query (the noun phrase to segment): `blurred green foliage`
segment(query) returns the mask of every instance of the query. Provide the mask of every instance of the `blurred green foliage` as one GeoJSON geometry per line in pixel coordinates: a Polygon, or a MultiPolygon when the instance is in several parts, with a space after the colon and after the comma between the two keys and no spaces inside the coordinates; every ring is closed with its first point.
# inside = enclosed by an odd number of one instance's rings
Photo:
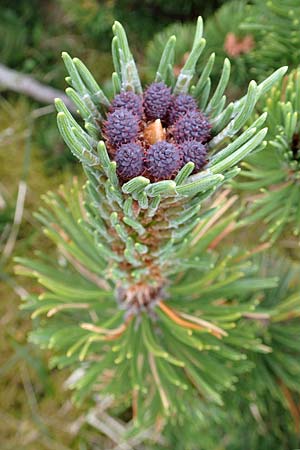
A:
{"type": "MultiPolygon", "coordinates": [[[[216,84],[223,65],[224,58],[227,57],[231,60],[231,73],[230,90],[235,89],[237,95],[237,88],[243,88],[250,80],[249,70],[250,66],[249,61],[249,52],[251,48],[255,46],[255,38],[251,35],[250,41],[245,41],[250,34],[245,31],[240,29],[240,25],[244,19],[246,11],[246,0],[232,0],[225,3],[204,22],[204,36],[207,43],[199,64],[199,68],[212,52],[216,54],[215,63],[211,75],[212,83],[216,84]]],[[[146,50],[146,56],[147,66],[145,71],[149,80],[153,78],[155,71],[158,66],[162,51],[169,37],[173,34],[177,36],[175,62],[178,70],[182,67],[188,55],[188,51],[192,44],[195,25],[191,22],[177,22],[171,24],[153,37],[148,44],[146,50]]]]}
{"type": "Polygon", "coordinates": [[[111,31],[111,24],[116,19],[127,24],[128,34],[131,41],[135,39],[135,45],[141,49],[144,45],[154,34],[169,24],[179,20],[184,21],[195,19],[199,15],[206,17],[215,8],[221,4],[223,0],[213,0],[209,2],[201,0],[179,0],[175,2],[172,0],[147,0],[143,1],[133,0],[79,0],[75,2],[72,0],[57,0],[69,17],[72,23],[76,28],[96,41],[98,47],[107,50],[110,46],[110,42],[107,36],[111,31]]]}
{"type": "Polygon", "coordinates": [[[12,2],[3,0],[1,3],[0,10],[1,23],[0,24],[0,34],[1,44],[0,55],[1,61],[12,67],[22,67],[26,68],[26,63],[28,64],[29,53],[27,53],[29,48],[36,45],[39,39],[41,26],[38,14],[38,2],[34,0],[30,3],[23,1],[18,1],[12,2]]]}

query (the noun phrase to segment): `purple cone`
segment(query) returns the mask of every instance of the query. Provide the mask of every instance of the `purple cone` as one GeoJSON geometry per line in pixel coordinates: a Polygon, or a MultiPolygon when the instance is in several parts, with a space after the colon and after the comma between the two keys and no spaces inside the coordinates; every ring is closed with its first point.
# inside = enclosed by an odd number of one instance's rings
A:
{"type": "Polygon", "coordinates": [[[179,151],[176,146],[172,144],[165,141],[159,141],[150,147],[147,153],[146,160],[146,164],[147,172],[151,178],[157,181],[165,179],[169,179],[176,174],[179,169],[181,165],[181,159],[179,151]]]}
{"type": "Polygon", "coordinates": [[[193,139],[200,142],[207,142],[210,136],[211,126],[207,119],[201,112],[197,111],[189,111],[175,122],[173,134],[175,139],[178,143],[182,143],[184,141],[193,139]]]}
{"type": "Polygon", "coordinates": [[[143,110],[142,97],[138,95],[131,91],[125,91],[121,93],[117,95],[116,95],[112,102],[111,107],[111,112],[112,112],[119,108],[124,108],[136,115],[140,118],[142,117],[143,110]]]}
{"type": "Polygon", "coordinates": [[[113,147],[118,148],[121,144],[127,143],[136,139],[139,131],[139,122],[138,118],[125,108],[120,108],[109,114],[106,121],[104,130],[107,138],[109,142],[113,147]]]}
{"type": "Polygon", "coordinates": [[[171,88],[167,87],[162,81],[157,83],[152,83],[147,89],[144,94],[144,109],[146,116],[148,120],[152,120],[159,119],[164,120],[167,114],[168,109],[172,99],[171,88]]]}
{"type": "Polygon", "coordinates": [[[195,164],[194,173],[199,172],[205,165],[207,161],[207,149],[205,145],[200,142],[193,140],[188,140],[183,142],[178,146],[182,159],[182,168],[187,162],[192,162],[195,164]]]}
{"type": "Polygon", "coordinates": [[[179,94],[178,96],[174,97],[169,108],[168,115],[168,120],[169,124],[173,124],[179,117],[183,115],[189,111],[194,111],[198,109],[197,104],[195,100],[191,95],[185,94],[179,94]]]}
{"type": "Polygon", "coordinates": [[[116,151],[115,160],[117,164],[117,171],[119,176],[124,180],[128,180],[142,174],[144,170],[144,153],[142,148],[140,144],[134,143],[130,143],[124,144],[116,151]]]}

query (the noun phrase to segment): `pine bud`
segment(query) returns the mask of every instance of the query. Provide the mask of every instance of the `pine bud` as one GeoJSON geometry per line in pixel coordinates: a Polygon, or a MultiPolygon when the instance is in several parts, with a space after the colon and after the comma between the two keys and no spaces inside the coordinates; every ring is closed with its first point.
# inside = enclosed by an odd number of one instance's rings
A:
{"type": "Polygon", "coordinates": [[[113,112],[117,109],[122,108],[124,108],[129,111],[140,119],[142,116],[143,110],[142,99],[140,95],[138,95],[131,91],[125,91],[121,93],[116,95],[112,102],[111,107],[111,112],[113,112]]]}
{"type": "Polygon", "coordinates": [[[176,146],[172,144],[165,141],[160,141],[150,147],[147,153],[146,159],[146,163],[147,173],[149,177],[156,181],[165,179],[169,179],[177,173],[181,165],[181,160],[179,151],[176,146]]]}
{"type": "Polygon", "coordinates": [[[205,145],[195,140],[189,140],[182,142],[178,147],[180,153],[182,158],[182,166],[189,162],[193,162],[195,164],[194,173],[200,171],[205,165],[207,161],[207,149],[205,145]]]}
{"type": "Polygon", "coordinates": [[[179,117],[185,114],[189,111],[196,111],[197,109],[197,104],[195,100],[191,95],[183,94],[179,94],[178,96],[174,97],[170,106],[168,113],[168,122],[170,125],[174,123],[179,117]]]}
{"type": "Polygon", "coordinates": [[[148,120],[160,119],[164,120],[167,114],[168,108],[172,100],[171,89],[162,82],[158,83],[152,83],[144,93],[144,108],[146,116],[148,120]]]}
{"type": "Polygon", "coordinates": [[[139,128],[139,122],[137,117],[131,112],[124,108],[119,108],[113,112],[108,114],[107,120],[104,126],[104,131],[107,138],[109,142],[113,147],[117,148],[124,143],[128,143],[136,138],[138,134],[139,128]]]}
{"type": "Polygon", "coordinates": [[[133,143],[124,144],[118,149],[115,156],[115,160],[117,164],[117,171],[120,177],[124,180],[128,180],[142,174],[144,170],[144,153],[142,148],[140,144],[135,143],[131,142],[133,143]]]}
{"type": "Polygon", "coordinates": [[[175,140],[179,143],[191,139],[201,142],[207,142],[210,136],[210,131],[211,127],[207,119],[201,112],[197,111],[189,111],[184,115],[180,117],[175,123],[173,132],[175,140]]]}

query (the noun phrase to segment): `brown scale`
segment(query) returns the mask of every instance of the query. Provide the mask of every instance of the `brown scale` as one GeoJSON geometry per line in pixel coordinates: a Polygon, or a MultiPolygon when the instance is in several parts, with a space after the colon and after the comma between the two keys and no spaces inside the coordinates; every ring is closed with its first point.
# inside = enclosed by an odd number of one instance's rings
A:
{"type": "Polygon", "coordinates": [[[138,311],[141,307],[148,308],[154,305],[154,303],[160,301],[163,296],[163,288],[164,284],[160,284],[157,286],[152,286],[148,284],[142,282],[134,285],[124,290],[121,286],[118,289],[118,298],[121,303],[126,305],[128,309],[135,307],[138,311]]]}
{"type": "MultiPolygon", "coordinates": [[[[127,272],[128,276],[128,282],[133,284],[123,292],[127,296],[128,291],[131,296],[133,291],[138,296],[144,296],[146,291],[148,294],[148,299],[146,303],[150,301],[150,300],[157,291],[162,289],[162,288],[166,283],[166,281],[162,275],[161,270],[153,260],[151,256],[147,255],[141,255],[140,259],[143,267],[148,269],[149,272],[145,280],[137,282],[131,275],[132,266],[129,262],[125,261],[120,262],[119,266],[121,270],[127,272]],[[149,280],[152,282],[149,285],[149,280]]],[[[118,288],[122,289],[121,283],[118,288]]]]}
{"type": "Polygon", "coordinates": [[[157,142],[161,141],[166,140],[166,135],[167,135],[165,127],[164,129],[163,127],[160,119],[156,119],[156,120],[147,125],[144,130],[144,138],[147,143],[151,145],[155,144],[157,142]]]}

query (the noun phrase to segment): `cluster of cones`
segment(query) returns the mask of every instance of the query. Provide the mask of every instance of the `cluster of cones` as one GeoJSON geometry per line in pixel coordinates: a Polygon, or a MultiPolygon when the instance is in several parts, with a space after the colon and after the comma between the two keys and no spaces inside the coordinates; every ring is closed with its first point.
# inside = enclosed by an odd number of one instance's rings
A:
{"type": "Polygon", "coordinates": [[[103,132],[111,158],[117,162],[117,172],[121,181],[127,181],[137,176],[142,175],[147,177],[152,181],[156,181],[174,178],[180,169],[188,162],[192,161],[195,165],[194,172],[198,172],[203,169],[207,161],[207,143],[210,138],[211,125],[205,115],[200,111],[194,98],[187,94],[180,94],[176,96],[171,93],[171,89],[162,82],[155,82],[149,86],[142,96],[129,91],[125,91],[115,96],[103,127],[103,132]]]}

